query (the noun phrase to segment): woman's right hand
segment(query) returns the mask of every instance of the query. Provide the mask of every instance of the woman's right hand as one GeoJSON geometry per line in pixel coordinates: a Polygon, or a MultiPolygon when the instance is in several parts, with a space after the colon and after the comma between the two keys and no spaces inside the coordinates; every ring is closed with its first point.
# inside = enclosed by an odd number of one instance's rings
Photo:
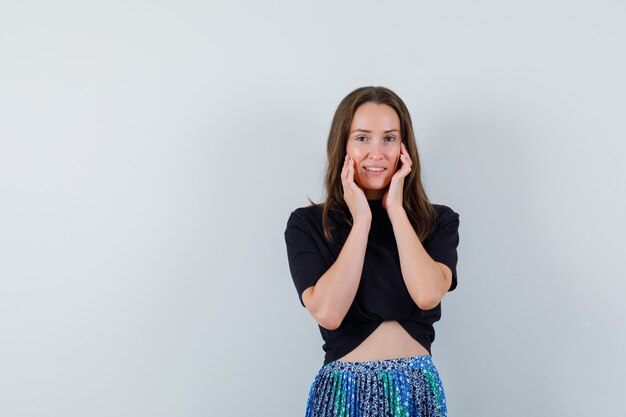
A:
{"type": "Polygon", "coordinates": [[[355,161],[348,155],[346,155],[341,173],[341,177],[343,188],[343,197],[353,217],[353,222],[360,220],[371,222],[372,216],[370,208],[366,197],[362,189],[354,182],[354,169],[355,161]]]}

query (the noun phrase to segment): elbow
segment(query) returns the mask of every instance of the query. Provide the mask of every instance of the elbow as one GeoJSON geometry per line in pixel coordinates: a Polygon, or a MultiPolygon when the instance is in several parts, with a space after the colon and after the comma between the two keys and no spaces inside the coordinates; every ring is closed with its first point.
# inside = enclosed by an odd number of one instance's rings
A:
{"type": "Polygon", "coordinates": [[[342,320],[341,318],[327,310],[322,313],[318,314],[317,321],[320,326],[328,330],[335,330],[340,327],[342,320]]]}
{"type": "Polygon", "coordinates": [[[313,286],[303,292],[303,297],[304,303],[307,308],[317,323],[322,327],[328,330],[335,330],[340,327],[341,324],[345,315],[342,315],[325,300],[321,299],[315,291],[315,286],[313,286]]]}
{"type": "Polygon", "coordinates": [[[441,302],[441,298],[431,294],[429,295],[422,295],[417,297],[416,303],[418,307],[422,310],[430,310],[438,306],[441,302]]]}

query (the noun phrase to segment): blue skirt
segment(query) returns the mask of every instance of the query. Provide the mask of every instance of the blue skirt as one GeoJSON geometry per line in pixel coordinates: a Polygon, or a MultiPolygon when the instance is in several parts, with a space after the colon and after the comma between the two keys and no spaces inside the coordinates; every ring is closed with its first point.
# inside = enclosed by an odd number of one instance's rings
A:
{"type": "Polygon", "coordinates": [[[316,375],[309,393],[305,417],[447,417],[447,410],[445,396],[442,383],[437,370],[432,361],[431,355],[360,362],[333,361],[323,366],[316,375]]]}

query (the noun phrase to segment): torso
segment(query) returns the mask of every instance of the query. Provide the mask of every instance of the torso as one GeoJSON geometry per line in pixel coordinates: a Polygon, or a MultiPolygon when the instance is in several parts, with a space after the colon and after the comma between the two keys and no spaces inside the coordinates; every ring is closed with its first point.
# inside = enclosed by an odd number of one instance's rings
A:
{"type": "Polygon", "coordinates": [[[360,344],[350,352],[337,360],[340,361],[369,361],[428,355],[429,351],[410,335],[406,331],[396,320],[385,320],[360,344]]]}

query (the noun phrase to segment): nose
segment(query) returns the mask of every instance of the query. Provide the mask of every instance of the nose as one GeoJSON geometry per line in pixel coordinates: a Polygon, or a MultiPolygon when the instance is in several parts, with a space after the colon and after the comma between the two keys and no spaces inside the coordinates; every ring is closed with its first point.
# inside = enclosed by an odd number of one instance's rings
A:
{"type": "Polygon", "coordinates": [[[375,141],[372,146],[370,150],[370,153],[369,157],[373,159],[382,159],[383,157],[382,146],[379,141],[375,141]]]}

